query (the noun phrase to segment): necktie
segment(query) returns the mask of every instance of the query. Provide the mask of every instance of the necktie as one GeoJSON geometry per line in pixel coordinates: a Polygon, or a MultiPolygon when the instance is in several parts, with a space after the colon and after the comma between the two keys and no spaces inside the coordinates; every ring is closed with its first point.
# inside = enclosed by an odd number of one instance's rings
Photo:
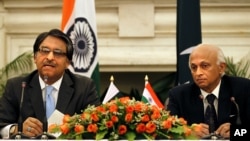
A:
{"type": "Polygon", "coordinates": [[[55,109],[55,104],[54,100],[52,96],[53,86],[47,86],[46,89],[46,114],[47,118],[49,118],[51,114],[52,114],[55,109]]]}
{"type": "Polygon", "coordinates": [[[214,99],[216,98],[213,94],[209,94],[206,98],[209,104],[208,105],[205,112],[205,121],[209,126],[209,132],[212,133],[216,130],[217,126],[217,120],[216,111],[214,105],[214,99]]]}

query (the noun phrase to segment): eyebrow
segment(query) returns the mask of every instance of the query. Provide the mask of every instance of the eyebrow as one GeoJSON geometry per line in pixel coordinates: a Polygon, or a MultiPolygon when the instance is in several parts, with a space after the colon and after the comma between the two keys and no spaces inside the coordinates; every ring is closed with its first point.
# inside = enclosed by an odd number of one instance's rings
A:
{"type": "MultiPolygon", "coordinates": [[[[55,47],[57,48],[53,49],[52,49],[47,46],[40,46],[40,48],[47,48],[51,50],[59,50],[64,51],[63,49],[55,47]]],[[[66,52],[67,51],[65,51],[65,52],[66,52]]]]}

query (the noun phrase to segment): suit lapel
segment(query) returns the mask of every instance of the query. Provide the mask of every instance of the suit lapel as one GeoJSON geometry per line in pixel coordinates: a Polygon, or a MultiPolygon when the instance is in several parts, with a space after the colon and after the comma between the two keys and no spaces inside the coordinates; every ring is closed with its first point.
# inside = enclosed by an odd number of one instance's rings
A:
{"type": "Polygon", "coordinates": [[[192,118],[197,118],[195,119],[201,122],[203,121],[204,117],[204,109],[203,98],[201,94],[200,88],[198,86],[194,84],[193,87],[192,93],[193,92],[191,95],[191,99],[192,103],[191,101],[192,104],[191,105],[194,110],[195,108],[195,113],[197,114],[191,116],[195,116],[192,118]]]}
{"type": "Polygon", "coordinates": [[[31,102],[33,106],[35,114],[35,116],[41,120],[42,121],[44,116],[45,116],[44,104],[42,99],[43,99],[42,94],[42,92],[38,77],[38,73],[33,76],[29,84],[30,86],[30,90],[29,88],[28,94],[31,100],[31,102]]]}
{"type": "Polygon", "coordinates": [[[218,110],[219,111],[218,114],[218,122],[221,123],[228,119],[231,113],[231,103],[230,99],[231,95],[230,85],[222,78],[221,84],[219,92],[218,110]]]}
{"type": "Polygon", "coordinates": [[[68,108],[74,92],[74,90],[71,86],[73,85],[73,82],[67,73],[65,73],[62,81],[58,95],[58,98],[56,108],[57,109],[63,113],[65,113],[67,109],[68,108]]]}

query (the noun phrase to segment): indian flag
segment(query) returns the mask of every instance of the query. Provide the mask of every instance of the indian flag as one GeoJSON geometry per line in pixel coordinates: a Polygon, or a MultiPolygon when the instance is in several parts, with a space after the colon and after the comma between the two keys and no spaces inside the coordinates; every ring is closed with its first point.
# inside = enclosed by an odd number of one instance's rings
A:
{"type": "Polygon", "coordinates": [[[74,51],[71,64],[69,68],[72,72],[92,78],[96,84],[97,90],[100,95],[100,87],[99,85],[100,81],[99,72],[99,68],[97,52],[97,34],[96,21],[95,0],[63,0],[62,17],[61,29],[65,33],[70,37],[73,43],[74,51]]]}
{"type": "Polygon", "coordinates": [[[148,81],[147,81],[145,85],[145,88],[144,88],[141,101],[145,102],[146,103],[150,103],[151,105],[155,105],[160,108],[164,108],[163,104],[161,102],[158,98],[153,89],[148,81]]]}

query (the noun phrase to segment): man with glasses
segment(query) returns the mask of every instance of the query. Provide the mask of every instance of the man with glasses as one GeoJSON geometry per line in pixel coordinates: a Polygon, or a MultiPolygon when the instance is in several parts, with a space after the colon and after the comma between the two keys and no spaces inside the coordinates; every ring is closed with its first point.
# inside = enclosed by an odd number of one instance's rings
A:
{"type": "Polygon", "coordinates": [[[72,43],[69,37],[61,31],[57,29],[53,29],[49,31],[41,33],[36,39],[34,45],[33,44],[34,59],[37,69],[32,72],[28,75],[24,77],[18,77],[10,79],[7,82],[4,93],[0,100],[0,133],[3,138],[9,138],[13,134],[17,133],[20,129],[26,137],[36,137],[40,135],[44,132],[43,124],[46,123],[43,119],[48,119],[55,110],[57,110],[63,114],[74,115],[75,113],[79,114],[89,105],[94,105],[96,106],[100,104],[100,100],[94,83],[90,78],[74,74],[67,69],[72,59],[73,49],[72,43]],[[52,91],[50,95],[51,101],[45,97],[48,92],[44,90],[48,87],[52,87],[52,91]],[[51,102],[54,107],[48,108],[46,104],[50,103],[51,102]],[[52,110],[49,116],[46,112],[52,110]]]}

